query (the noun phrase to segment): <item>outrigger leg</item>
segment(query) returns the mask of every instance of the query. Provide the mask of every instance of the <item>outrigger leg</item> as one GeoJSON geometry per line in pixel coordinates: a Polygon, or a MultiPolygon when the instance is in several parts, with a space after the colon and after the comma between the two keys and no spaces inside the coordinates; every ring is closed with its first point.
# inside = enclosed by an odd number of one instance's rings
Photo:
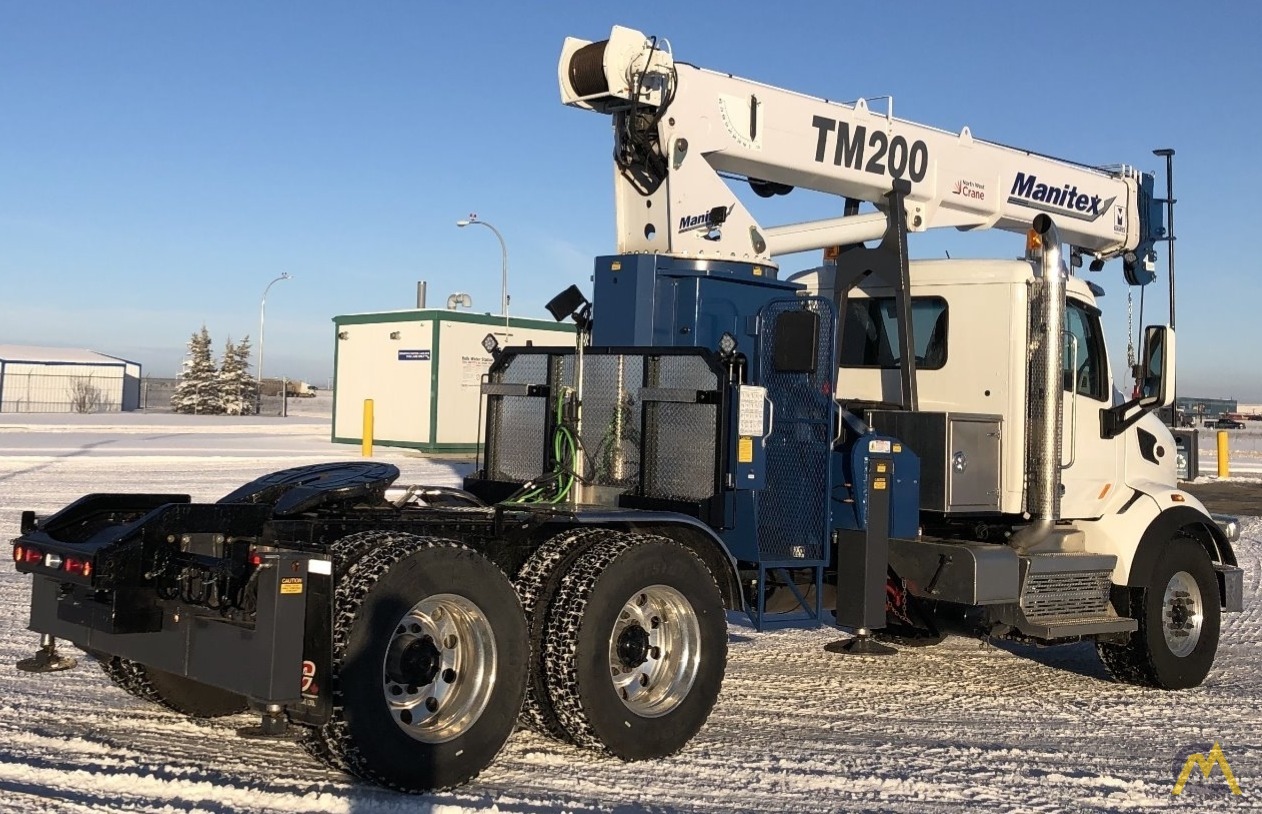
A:
{"type": "Polygon", "coordinates": [[[19,660],[16,664],[17,669],[25,672],[38,673],[56,672],[70,669],[77,666],[77,659],[60,655],[56,651],[56,641],[53,636],[45,634],[41,636],[40,647],[34,656],[19,660]]]}

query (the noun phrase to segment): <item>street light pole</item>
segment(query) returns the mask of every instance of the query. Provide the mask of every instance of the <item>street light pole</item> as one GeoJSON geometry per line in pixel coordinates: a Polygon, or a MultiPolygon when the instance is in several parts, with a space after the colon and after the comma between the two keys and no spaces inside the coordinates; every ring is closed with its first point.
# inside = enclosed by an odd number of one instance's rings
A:
{"type": "Polygon", "coordinates": [[[259,358],[257,372],[256,414],[261,414],[261,403],[262,397],[261,393],[263,376],[264,348],[265,337],[264,333],[265,319],[266,298],[271,286],[277,282],[292,279],[292,275],[285,272],[268,283],[263,292],[260,309],[259,358]]]}
{"type": "Polygon", "coordinates": [[[474,224],[485,226],[493,232],[499,241],[502,255],[502,272],[501,301],[502,313],[505,319],[506,330],[509,325],[508,264],[508,256],[505,242],[499,231],[491,224],[478,218],[475,213],[471,213],[467,219],[459,220],[456,225],[461,228],[474,224]]]}

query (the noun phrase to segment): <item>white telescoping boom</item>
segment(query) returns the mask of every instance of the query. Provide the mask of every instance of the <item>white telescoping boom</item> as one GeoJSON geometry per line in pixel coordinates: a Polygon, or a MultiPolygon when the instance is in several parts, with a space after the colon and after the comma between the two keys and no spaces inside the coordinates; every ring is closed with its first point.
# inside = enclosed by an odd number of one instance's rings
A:
{"type": "Polygon", "coordinates": [[[725,175],[747,179],[757,194],[766,197],[801,187],[881,206],[897,179],[910,183],[905,201],[907,232],[947,227],[1028,232],[1037,214],[1050,213],[1074,251],[1101,260],[1123,256],[1132,283],[1151,280],[1152,241],[1162,238],[1160,204],[1152,198],[1152,176],[1129,167],[1095,168],[975,139],[967,127],[955,134],[871,110],[863,99],[846,105],[675,62],[659,42],[631,29],[615,26],[606,42],[566,39],[558,69],[563,103],[614,115],[616,131],[615,176],[619,253],[661,253],[678,257],[737,260],[772,265],[774,256],[877,239],[886,231],[886,216],[880,211],[770,227],[761,226],[728,188],[725,175]]]}

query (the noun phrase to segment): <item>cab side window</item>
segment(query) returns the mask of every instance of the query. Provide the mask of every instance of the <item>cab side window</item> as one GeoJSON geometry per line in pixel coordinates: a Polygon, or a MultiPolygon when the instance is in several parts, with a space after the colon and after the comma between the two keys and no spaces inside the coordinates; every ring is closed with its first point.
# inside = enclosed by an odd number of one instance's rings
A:
{"type": "Polygon", "coordinates": [[[1076,388],[1077,394],[1099,400],[1107,400],[1106,383],[1107,364],[1105,347],[1099,317],[1099,311],[1083,303],[1068,300],[1066,310],[1066,329],[1063,365],[1064,385],[1067,392],[1076,388]]]}
{"type": "MultiPolygon", "coordinates": [[[[898,368],[901,355],[898,334],[895,301],[892,297],[865,298],[855,297],[848,301],[839,357],[840,367],[861,367],[898,368]]],[[[911,302],[912,329],[915,342],[917,368],[923,370],[938,370],[945,366],[947,355],[948,323],[947,302],[939,297],[912,297],[911,302]]]]}

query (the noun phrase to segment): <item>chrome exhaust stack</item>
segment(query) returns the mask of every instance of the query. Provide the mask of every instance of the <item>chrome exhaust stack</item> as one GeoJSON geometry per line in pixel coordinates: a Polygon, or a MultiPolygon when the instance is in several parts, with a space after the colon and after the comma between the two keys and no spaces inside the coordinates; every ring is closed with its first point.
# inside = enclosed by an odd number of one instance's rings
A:
{"type": "Polygon", "coordinates": [[[1059,232],[1049,215],[1041,214],[1034,219],[1033,232],[1027,248],[1027,259],[1039,262],[1039,276],[1031,287],[1028,357],[1026,458],[1026,506],[1032,522],[1014,534],[1009,542],[1019,553],[1029,553],[1049,539],[1060,517],[1061,486],[1060,482],[1064,392],[1062,379],[1064,348],[1062,337],[1065,318],[1065,279],[1068,271],[1061,262],[1061,240],[1059,232]]]}

